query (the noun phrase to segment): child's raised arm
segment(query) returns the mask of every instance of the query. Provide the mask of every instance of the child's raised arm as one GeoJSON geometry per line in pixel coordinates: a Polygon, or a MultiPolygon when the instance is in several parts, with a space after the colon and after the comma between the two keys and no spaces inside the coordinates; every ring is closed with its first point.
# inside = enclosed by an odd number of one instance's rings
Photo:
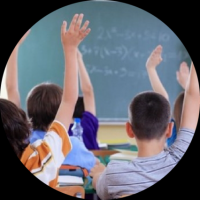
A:
{"type": "Polygon", "coordinates": [[[56,116],[55,119],[61,122],[66,128],[68,130],[71,121],[75,106],[78,96],[78,71],[77,54],[77,50],[78,46],[83,39],[89,34],[90,30],[90,29],[87,28],[89,24],[89,21],[86,21],[82,27],[81,27],[83,16],[83,14],[78,15],[77,13],[73,18],[68,30],[66,30],[67,26],[67,24],[64,20],[62,27],[61,28],[61,39],[64,53],[65,61],[65,74],[62,100],[56,116]]]}
{"type": "Polygon", "coordinates": [[[199,85],[197,76],[196,71],[193,64],[192,62],[190,72],[189,79],[186,86],[185,95],[183,106],[183,108],[181,122],[180,128],[187,128],[193,130],[195,130],[197,125],[199,114],[199,96],[200,98],[199,89],[199,85]]]}
{"type": "Polygon", "coordinates": [[[18,59],[18,50],[20,46],[28,35],[30,31],[29,29],[20,40],[16,46],[15,47],[8,61],[6,69],[6,87],[8,99],[9,100],[19,107],[20,107],[20,96],[18,88],[18,67],[17,63],[18,59]]]}
{"type": "Polygon", "coordinates": [[[85,111],[87,111],[93,114],[94,115],[96,115],[95,98],[92,84],[84,63],[81,52],[78,50],[77,54],[78,58],[79,73],[81,89],[83,93],[83,98],[85,111]]]}
{"type": "Polygon", "coordinates": [[[158,45],[153,51],[147,60],[146,65],[147,70],[148,74],[151,84],[152,87],[154,91],[162,95],[168,100],[169,100],[168,94],[165,89],[161,82],[156,70],[156,68],[160,63],[162,60],[161,54],[162,52],[162,46],[160,45],[158,45]]]}
{"type": "Polygon", "coordinates": [[[189,73],[189,68],[186,62],[182,62],[180,65],[180,67],[179,71],[176,72],[176,75],[178,83],[180,84],[183,89],[185,89],[189,75],[190,71],[189,73]]]}

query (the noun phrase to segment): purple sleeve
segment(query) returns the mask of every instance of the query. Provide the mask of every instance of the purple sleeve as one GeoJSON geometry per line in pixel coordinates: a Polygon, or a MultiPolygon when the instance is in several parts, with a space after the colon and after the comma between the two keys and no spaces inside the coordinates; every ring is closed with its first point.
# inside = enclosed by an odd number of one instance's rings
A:
{"type": "Polygon", "coordinates": [[[73,136],[72,130],[71,129],[73,125],[74,124],[70,124],[68,132],[69,136],[73,136]]]}
{"type": "Polygon", "coordinates": [[[85,111],[82,116],[81,123],[81,124],[83,128],[83,140],[87,149],[91,150],[95,150],[99,149],[99,147],[97,141],[97,134],[99,126],[98,119],[94,115],[89,112],[85,111]]]}
{"type": "MultiPolygon", "coordinates": [[[[99,124],[98,119],[94,115],[89,112],[85,111],[82,116],[81,120],[81,124],[83,128],[83,140],[85,145],[87,149],[92,150],[98,150],[99,148],[97,141],[97,134],[99,126],[99,124]]],[[[72,136],[73,134],[71,130],[73,124],[71,124],[68,131],[69,136],[72,136]]]]}

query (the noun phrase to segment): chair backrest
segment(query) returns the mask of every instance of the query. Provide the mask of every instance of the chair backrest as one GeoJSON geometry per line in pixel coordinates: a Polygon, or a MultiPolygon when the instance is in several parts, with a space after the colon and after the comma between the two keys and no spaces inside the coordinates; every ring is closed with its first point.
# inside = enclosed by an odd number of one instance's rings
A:
{"type": "Polygon", "coordinates": [[[85,191],[83,187],[79,186],[63,186],[61,187],[54,187],[54,189],[67,195],[69,195],[75,197],[84,199],[85,197],[85,191]]]}

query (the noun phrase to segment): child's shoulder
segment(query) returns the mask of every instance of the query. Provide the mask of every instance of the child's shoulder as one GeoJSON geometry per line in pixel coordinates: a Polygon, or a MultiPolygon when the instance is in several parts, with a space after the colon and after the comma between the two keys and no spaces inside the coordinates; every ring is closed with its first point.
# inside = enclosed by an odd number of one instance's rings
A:
{"type": "Polygon", "coordinates": [[[107,169],[107,173],[112,173],[116,172],[118,173],[123,171],[127,171],[130,167],[131,170],[133,168],[133,164],[132,161],[126,161],[122,160],[124,161],[117,160],[113,160],[109,162],[106,168],[107,169]]]}
{"type": "Polygon", "coordinates": [[[93,119],[97,119],[98,121],[98,119],[95,115],[88,111],[84,111],[82,115],[82,117],[90,118],[93,119]]]}
{"type": "Polygon", "coordinates": [[[99,121],[97,117],[91,113],[87,111],[83,111],[85,112],[82,114],[81,124],[85,126],[87,126],[87,124],[94,126],[94,127],[98,128],[99,124],[99,121]]]}

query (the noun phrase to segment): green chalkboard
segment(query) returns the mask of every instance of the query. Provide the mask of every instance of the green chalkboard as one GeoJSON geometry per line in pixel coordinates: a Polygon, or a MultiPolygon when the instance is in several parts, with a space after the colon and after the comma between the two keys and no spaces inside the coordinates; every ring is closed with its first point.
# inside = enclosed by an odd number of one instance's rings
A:
{"type": "Polygon", "coordinates": [[[190,64],[191,59],[185,47],[176,35],[170,28],[157,18],[151,14],[137,7],[128,4],[117,2],[87,1],[69,5],[61,8],[44,17],[33,26],[30,34],[20,49],[19,56],[19,85],[22,101],[22,105],[25,110],[25,100],[28,92],[32,87],[41,82],[48,81],[63,85],[64,60],[62,48],[60,40],[60,28],[63,20],[70,22],[75,13],[84,13],[84,19],[90,20],[90,26],[92,30],[89,36],[81,43],[80,48],[95,91],[97,115],[100,121],[113,122],[119,122],[127,119],[127,108],[130,101],[137,93],[151,89],[145,66],[146,60],[153,49],[160,43],[163,47],[163,61],[158,68],[159,75],[170,96],[170,102],[172,106],[177,94],[182,90],[176,80],[176,72],[181,62],[185,61],[190,64]]]}

